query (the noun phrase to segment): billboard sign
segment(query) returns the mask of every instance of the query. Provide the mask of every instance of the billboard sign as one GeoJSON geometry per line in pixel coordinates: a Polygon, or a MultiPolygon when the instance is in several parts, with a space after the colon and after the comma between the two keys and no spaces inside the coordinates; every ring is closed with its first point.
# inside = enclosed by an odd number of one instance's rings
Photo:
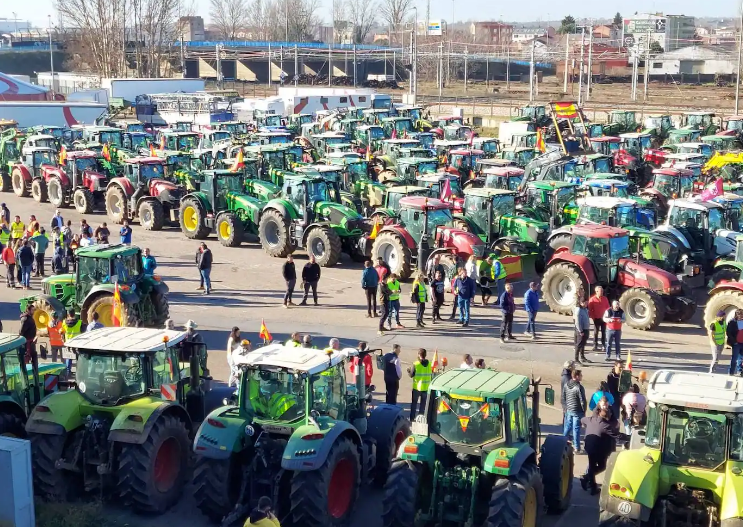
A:
{"type": "Polygon", "coordinates": [[[666,29],[667,20],[664,16],[659,18],[643,19],[624,19],[624,35],[636,34],[643,33],[641,34],[652,33],[665,33],[666,29]]]}

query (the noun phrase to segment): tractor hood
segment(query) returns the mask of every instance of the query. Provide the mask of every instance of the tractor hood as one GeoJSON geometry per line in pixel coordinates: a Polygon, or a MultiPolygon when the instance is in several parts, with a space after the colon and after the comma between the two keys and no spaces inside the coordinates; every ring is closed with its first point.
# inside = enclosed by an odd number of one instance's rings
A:
{"type": "Polygon", "coordinates": [[[358,230],[364,230],[364,218],[354,210],[339,203],[328,201],[319,201],[314,203],[314,209],[316,213],[331,223],[331,225],[345,227],[347,231],[358,230]]]}
{"type": "Polygon", "coordinates": [[[540,244],[546,240],[550,225],[546,222],[542,222],[528,217],[512,215],[503,215],[500,220],[500,236],[503,237],[511,236],[537,244],[540,244]]]}
{"type": "Polygon", "coordinates": [[[624,167],[631,170],[635,168],[637,164],[637,158],[629,153],[627,150],[622,149],[614,154],[614,162],[616,166],[624,167]]]}
{"type": "Polygon", "coordinates": [[[624,287],[646,287],[660,294],[680,294],[682,291],[682,287],[676,275],[649,264],[642,262],[638,262],[632,259],[619,259],[620,282],[624,287]]]}
{"type": "Polygon", "coordinates": [[[89,170],[83,171],[83,179],[90,184],[86,187],[98,190],[105,190],[107,183],[108,179],[107,175],[97,172],[89,170]]]}
{"type": "Polygon", "coordinates": [[[181,189],[174,183],[168,180],[155,178],[149,180],[149,194],[154,197],[159,197],[161,201],[178,201],[181,196],[181,189]]]}
{"type": "Polygon", "coordinates": [[[481,257],[485,252],[485,245],[478,235],[457,228],[445,226],[438,226],[436,232],[436,238],[443,240],[443,248],[452,248],[456,249],[457,253],[464,254],[474,254],[481,257]]]}

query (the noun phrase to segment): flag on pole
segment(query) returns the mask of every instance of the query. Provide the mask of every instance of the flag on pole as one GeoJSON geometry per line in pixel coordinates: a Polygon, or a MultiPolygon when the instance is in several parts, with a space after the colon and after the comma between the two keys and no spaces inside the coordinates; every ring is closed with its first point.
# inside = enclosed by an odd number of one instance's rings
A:
{"type": "Polygon", "coordinates": [[[157,157],[157,153],[156,153],[154,145],[151,142],[150,144],[150,156],[153,157],[157,157]]]}
{"type": "Polygon", "coordinates": [[[700,196],[701,201],[708,201],[714,198],[723,194],[723,182],[722,178],[718,178],[715,182],[713,187],[705,189],[700,196]]]}
{"type": "Polygon", "coordinates": [[[102,155],[104,158],[105,159],[110,162],[111,160],[110,152],[108,146],[108,144],[104,144],[104,146],[102,150],[102,155]]]}
{"type": "Polygon", "coordinates": [[[241,148],[238,152],[237,156],[233,165],[230,169],[230,172],[236,172],[240,169],[244,167],[244,158],[242,149],[241,148]]]}
{"type": "Polygon", "coordinates": [[[113,326],[117,327],[121,327],[122,323],[122,311],[120,293],[120,289],[117,281],[114,290],[113,301],[112,318],[113,326]]]}
{"type": "Polygon", "coordinates": [[[59,165],[65,165],[67,157],[67,150],[66,148],[63,144],[60,149],[59,156],[59,165]]]}
{"type": "Polygon", "coordinates": [[[376,221],[371,232],[369,236],[369,239],[374,240],[377,236],[379,232],[379,227],[380,223],[376,221]]]}
{"type": "Polygon", "coordinates": [[[444,181],[442,185],[441,191],[441,195],[440,199],[443,201],[449,200],[452,196],[452,192],[450,179],[447,177],[444,181]]]}
{"type": "Polygon", "coordinates": [[[627,361],[626,364],[625,369],[629,370],[630,371],[632,370],[632,366],[631,351],[628,351],[627,361]]]}
{"type": "Polygon", "coordinates": [[[261,338],[266,342],[270,342],[272,339],[272,337],[270,333],[265,324],[264,320],[262,318],[259,336],[261,338]]]}
{"type": "Polygon", "coordinates": [[[397,139],[397,132],[395,128],[393,127],[391,135],[391,139],[397,139]]]}
{"type": "Polygon", "coordinates": [[[432,361],[432,371],[434,371],[437,369],[438,365],[438,351],[439,350],[435,349],[434,354],[432,361]]]}
{"type": "Polygon", "coordinates": [[[546,151],[546,145],[544,140],[543,131],[543,130],[544,129],[540,128],[537,130],[536,145],[537,150],[543,153],[546,151]]]}

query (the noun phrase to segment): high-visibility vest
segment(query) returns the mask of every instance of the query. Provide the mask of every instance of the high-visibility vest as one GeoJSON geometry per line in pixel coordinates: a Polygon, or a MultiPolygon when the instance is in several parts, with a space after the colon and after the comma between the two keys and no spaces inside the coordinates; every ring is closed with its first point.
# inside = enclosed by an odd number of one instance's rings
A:
{"type": "Polygon", "coordinates": [[[713,339],[716,345],[722,345],[725,343],[726,331],[726,326],[724,322],[719,322],[715,320],[712,325],[713,325],[713,339]]]}
{"type": "Polygon", "coordinates": [[[279,418],[290,409],[297,404],[296,399],[292,396],[281,393],[274,393],[271,397],[268,403],[268,415],[275,420],[279,418]]]}
{"type": "Polygon", "coordinates": [[[19,239],[23,237],[25,230],[25,224],[21,222],[14,222],[10,224],[11,233],[13,238],[17,238],[19,239]]]}
{"type": "Polygon", "coordinates": [[[74,325],[70,326],[68,325],[66,319],[62,324],[62,329],[65,334],[65,341],[68,341],[74,337],[80,334],[82,330],[82,322],[79,318],[74,325]]]}
{"type": "Polygon", "coordinates": [[[427,366],[423,366],[418,360],[414,364],[415,373],[413,379],[413,389],[423,392],[427,391],[431,381],[432,375],[432,367],[429,362],[427,366]]]}
{"type": "Polygon", "coordinates": [[[287,348],[288,347],[301,347],[301,344],[295,341],[291,340],[286,343],[287,348]]]}
{"type": "Polygon", "coordinates": [[[64,346],[64,342],[62,339],[60,331],[61,327],[59,322],[52,321],[48,324],[47,329],[51,347],[60,347],[64,346]]]}
{"type": "Polygon", "coordinates": [[[487,261],[483,259],[478,262],[478,276],[484,278],[490,278],[492,274],[492,265],[487,262],[487,261]]]}
{"type": "Polygon", "coordinates": [[[428,299],[427,294],[427,289],[423,283],[416,280],[413,284],[414,291],[417,285],[418,289],[418,299],[420,303],[426,303],[428,299]]]}
{"type": "Polygon", "coordinates": [[[390,289],[390,294],[389,298],[391,301],[395,300],[399,300],[400,296],[400,291],[401,287],[399,281],[395,280],[390,280],[387,284],[389,291],[390,289]]]}
{"type": "Polygon", "coordinates": [[[507,272],[505,267],[499,259],[495,259],[491,269],[491,275],[494,280],[499,280],[507,278],[507,272]],[[496,267],[495,262],[498,262],[500,269],[499,274],[495,277],[495,271],[496,267]]]}

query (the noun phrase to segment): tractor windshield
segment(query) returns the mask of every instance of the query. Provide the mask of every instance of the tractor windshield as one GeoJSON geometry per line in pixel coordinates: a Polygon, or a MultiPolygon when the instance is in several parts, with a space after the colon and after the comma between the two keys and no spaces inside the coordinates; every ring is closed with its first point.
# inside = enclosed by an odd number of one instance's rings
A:
{"type": "Polygon", "coordinates": [[[525,166],[535,158],[535,152],[532,148],[527,150],[523,150],[516,153],[515,160],[520,166],[525,166]]]}
{"type": "Polygon", "coordinates": [[[496,400],[491,401],[460,399],[443,392],[434,403],[436,407],[436,422],[434,426],[434,431],[447,441],[453,443],[460,443],[472,445],[477,445],[501,439],[503,435],[503,416],[500,401],[496,400]]]}
{"type": "Polygon", "coordinates": [[[368,177],[368,165],[366,161],[359,161],[355,162],[349,162],[346,166],[349,173],[352,177],[351,179],[354,181],[368,177]]]}
{"type": "Polygon", "coordinates": [[[369,134],[371,140],[380,140],[385,138],[384,130],[381,127],[377,126],[372,126],[368,128],[369,134]]]}
{"type": "Polygon", "coordinates": [[[34,152],[33,159],[34,166],[38,167],[42,165],[56,165],[56,155],[51,151],[38,151],[34,152]]]}
{"type": "Polygon", "coordinates": [[[276,151],[274,152],[263,152],[262,156],[269,168],[274,169],[284,169],[284,151],[276,151]]]}
{"type": "Polygon", "coordinates": [[[307,190],[308,202],[319,201],[332,201],[329,193],[328,184],[324,181],[307,181],[306,184],[307,190]]]}
{"type": "MultiPolygon", "coordinates": [[[[663,463],[675,465],[697,466],[710,469],[715,468],[722,464],[726,458],[726,417],[722,414],[717,414],[670,409],[667,413],[666,419],[665,436],[663,442],[663,463]]],[[[731,447],[735,447],[736,441],[731,441],[731,447]]]]}
{"type": "Polygon", "coordinates": [[[666,197],[678,197],[679,184],[678,177],[667,175],[656,174],[653,181],[653,188],[657,190],[666,197]]]}
{"type": "Polygon", "coordinates": [[[659,237],[643,236],[631,237],[630,246],[633,258],[638,256],[645,261],[662,269],[673,271],[678,261],[680,252],[677,246],[673,243],[659,237]],[[639,248],[639,254],[636,253],[639,248]]]}
{"type": "Polygon", "coordinates": [[[142,179],[160,178],[164,177],[164,169],[162,164],[156,163],[145,163],[140,165],[140,174],[142,179]]]}
{"type": "Polygon", "coordinates": [[[228,131],[216,131],[211,134],[211,138],[212,142],[218,142],[228,140],[230,139],[230,132],[228,131]]]}
{"type": "Polygon", "coordinates": [[[127,354],[123,353],[109,354],[92,353],[83,351],[78,356],[76,374],[77,389],[83,396],[94,404],[107,405],[114,405],[121,399],[125,397],[131,397],[144,394],[146,389],[145,379],[140,354],[127,354]]]}
{"type": "Polygon", "coordinates": [[[493,205],[493,214],[494,218],[499,218],[504,215],[510,215],[515,213],[515,196],[511,195],[495,196],[492,201],[493,205]]]}
{"type": "Polygon", "coordinates": [[[117,255],[113,260],[113,271],[119,283],[125,283],[133,281],[141,274],[142,270],[141,266],[142,264],[141,256],[135,252],[131,254],[123,255],[117,255]]]}
{"type": "Polygon", "coordinates": [[[427,233],[434,233],[437,226],[451,226],[453,221],[452,215],[450,209],[437,209],[433,210],[429,210],[427,214],[427,233]]]}
{"type": "Polygon", "coordinates": [[[422,175],[425,174],[431,174],[437,172],[437,163],[434,161],[430,162],[422,162],[417,164],[418,174],[422,175]]]}
{"type": "Polygon", "coordinates": [[[305,392],[306,380],[285,371],[272,371],[253,369],[248,371],[245,379],[248,384],[247,397],[245,403],[257,418],[275,421],[294,421],[305,416],[305,392]]]}
{"type": "Polygon", "coordinates": [[[88,170],[92,170],[94,171],[98,170],[98,160],[92,156],[87,158],[79,158],[75,159],[75,166],[78,171],[81,172],[88,170]]]}
{"type": "Polygon", "coordinates": [[[234,192],[239,193],[243,191],[243,186],[241,177],[237,176],[222,176],[217,179],[217,192],[234,192]]]}
{"type": "Polygon", "coordinates": [[[122,146],[122,131],[107,131],[103,132],[100,132],[99,143],[102,144],[108,144],[120,147],[122,146]]]}
{"type": "MultiPolygon", "coordinates": [[[[281,126],[281,115],[276,114],[276,115],[265,116],[265,126],[270,126],[277,127],[281,126]]],[[[240,131],[238,132],[244,133],[245,130],[241,129],[236,129],[232,131],[235,132],[240,131]]],[[[245,127],[244,123],[242,126],[245,127]]]]}
{"type": "Polygon", "coordinates": [[[637,221],[637,210],[634,206],[630,205],[620,206],[615,209],[616,219],[617,225],[625,228],[630,227],[636,227],[638,222],[637,221]]]}
{"type": "Polygon", "coordinates": [[[140,123],[131,123],[127,125],[126,130],[128,132],[145,132],[144,125],[140,123]]]}
{"type": "Polygon", "coordinates": [[[197,147],[199,139],[197,135],[189,135],[179,136],[177,140],[177,149],[184,151],[189,151],[197,147]]]}
{"type": "Polygon", "coordinates": [[[618,237],[611,238],[609,243],[611,259],[615,262],[622,258],[627,258],[630,256],[629,243],[629,236],[622,236],[618,237]]]}
{"type": "Polygon", "coordinates": [[[19,405],[24,406],[25,402],[22,394],[25,389],[28,379],[21,374],[22,368],[17,350],[10,350],[0,356],[0,393],[9,393],[12,399],[14,399],[19,405]]]}
{"type": "Polygon", "coordinates": [[[149,139],[147,135],[132,134],[130,141],[130,148],[132,149],[147,148],[149,144],[149,139]]]}
{"type": "Polygon", "coordinates": [[[187,155],[177,155],[173,156],[169,156],[167,159],[167,164],[174,170],[189,170],[191,167],[191,162],[192,158],[187,155]]]}

